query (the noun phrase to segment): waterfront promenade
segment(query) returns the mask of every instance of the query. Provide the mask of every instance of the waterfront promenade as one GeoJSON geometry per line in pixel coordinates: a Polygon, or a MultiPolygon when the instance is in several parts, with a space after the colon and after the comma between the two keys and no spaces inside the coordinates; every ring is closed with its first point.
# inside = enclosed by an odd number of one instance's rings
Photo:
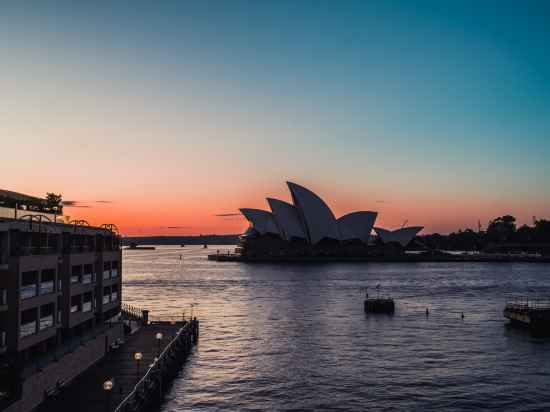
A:
{"type": "Polygon", "coordinates": [[[39,407],[38,412],[75,410],[77,404],[79,412],[106,411],[134,411],[143,410],[150,406],[160,404],[165,390],[169,382],[175,375],[198,338],[198,320],[189,321],[157,321],[141,327],[118,344],[111,347],[110,352],[99,362],[78,377],[74,381],[51,396],[39,407]]]}

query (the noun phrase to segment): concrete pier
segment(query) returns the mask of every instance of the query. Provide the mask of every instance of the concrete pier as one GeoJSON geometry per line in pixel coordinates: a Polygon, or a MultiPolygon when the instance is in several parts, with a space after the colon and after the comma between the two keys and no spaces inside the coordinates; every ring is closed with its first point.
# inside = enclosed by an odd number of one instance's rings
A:
{"type": "Polygon", "coordinates": [[[165,321],[149,322],[117,344],[113,345],[105,358],[89,369],[69,384],[47,398],[37,411],[68,411],[77,410],[81,412],[96,411],[143,411],[160,404],[170,381],[174,378],[193,346],[197,342],[199,333],[199,322],[194,319],[190,321],[169,322],[165,321]]]}

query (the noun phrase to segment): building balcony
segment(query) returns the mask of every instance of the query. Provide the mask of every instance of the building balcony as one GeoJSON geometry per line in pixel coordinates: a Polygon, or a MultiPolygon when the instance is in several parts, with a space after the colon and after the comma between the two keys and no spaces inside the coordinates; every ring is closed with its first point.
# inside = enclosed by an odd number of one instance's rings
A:
{"type": "Polygon", "coordinates": [[[51,315],[50,315],[40,318],[39,327],[40,330],[43,330],[48,328],[54,326],[54,318],[53,314],[51,315]]]}
{"type": "Polygon", "coordinates": [[[19,256],[24,256],[45,255],[53,255],[58,254],[57,247],[47,246],[20,246],[15,253],[19,256]]]}
{"type": "Polygon", "coordinates": [[[112,301],[108,303],[103,305],[102,310],[103,314],[104,313],[116,308],[120,308],[120,301],[116,300],[118,301],[112,301]]]}
{"type": "Polygon", "coordinates": [[[1,331],[0,334],[0,354],[6,352],[7,350],[7,342],[6,333],[5,331],[1,331]]]}
{"type": "Polygon", "coordinates": [[[93,281],[93,274],[91,273],[86,274],[82,275],[82,281],[81,279],[82,284],[91,284],[93,281]]]}
{"type": "Polygon", "coordinates": [[[97,251],[94,247],[86,245],[74,245],[70,247],[70,250],[71,254],[93,253],[97,251]]]}
{"type": "Polygon", "coordinates": [[[34,321],[23,324],[20,325],[19,335],[18,350],[23,350],[52,337],[56,335],[56,331],[57,329],[53,322],[53,316],[49,315],[41,318],[39,322],[34,321]]]}
{"type": "Polygon", "coordinates": [[[54,291],[54,286],[55,284],[53,280],[49,281],[43,282],[40,283],[40,295],[44,295],[46,294],[53,293],[54,291]]]}
{"type": "Polygon", "coordinates": [[[20,296],[21,300],[23,300],[38,296],[38,289],[37,284],[28,284],[30,285],[25,285],[21,286],[20,291],[20,296]]]}
{"type": "Polygon", "coordinates": [[[55,292],[55,283],[52,279],[52,281],[41,282],[40,284],[33,284],[25,285],[21,286],[20,291],[20,296],[21,300],[29,299],[35,297],[39,295],[45,295],[50,294],[55,292]]]}
{"type": "Polygon", "coordinates": [[[0,289],[0,312],[6,311],[8,309],[7,298],[7,289],[0,289]]]}
{"type": "Polygon", "coordinates": [[[37,333],[37,324],[36,320],[31,322],[25,323],[20,325],[19,335],[20,339],[33,335],[37,333]]]}
{"type": "Polygon", "coordinates": [[[83,284],[85,283],[77,282],[79,283],[74,283],[70,285],[70,296],[73,296],[91,291],[95,288],[95,283],[89,283],[83,284]]]}
{"type": "Polygon", "coordinates": [[[82,312],[88,312],[92,311],[93,307],[92,302],[90,301],[86,302],[83,302],[82,307],[82,312]]]}
{"type": "Polygon", "coordinates": [[[69,317],[69,328],[71,328],[78,325],[91,319],[95,316],[93,311],[91,310],[84,310],[84,304],[81,309],[81,310],[74,312],[71,313],[69,317]]]}

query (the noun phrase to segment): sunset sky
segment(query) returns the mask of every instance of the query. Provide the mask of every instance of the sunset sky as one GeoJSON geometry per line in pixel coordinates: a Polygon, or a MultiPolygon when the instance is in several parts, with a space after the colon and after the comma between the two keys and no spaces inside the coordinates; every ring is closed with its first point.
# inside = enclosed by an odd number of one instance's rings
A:
{"type": "Polygon", "coordinates": [[[132,1],[78,2],[44,1],[3,3],[0,7],[0,139],[0,188],[42,196],[51,190],[82,207],[67,207],[64,213],[96,224],[116,223],[125,235],[239,233],[247,226],[243,218],[215,216],[235,212],[241,207],[268,208],[265,196],[291,200],[285,182],[290,179],[320,194],[338,216],[354,210],[377,210],[379,226],[425,225],[425,233],[486,225],[489,218],[508,213],[518,216],[520,223],[530,223],[533,216],[550,219],[550,2],[390,1],[202,1],[132,1]]]}

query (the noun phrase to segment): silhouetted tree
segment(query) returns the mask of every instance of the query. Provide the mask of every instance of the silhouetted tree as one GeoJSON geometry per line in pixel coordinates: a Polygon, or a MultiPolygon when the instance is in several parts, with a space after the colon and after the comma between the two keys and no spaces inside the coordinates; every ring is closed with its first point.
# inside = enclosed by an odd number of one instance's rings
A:
{"type": "Polygon", "coordinates": [[[489,240],[496,242],[501,242],[511,240],[513,236],[516,231],[516,217],[509,215],[504,215],[493,220],[489,222],[487,230],[487,236],[489,240]]]}
{"type": "Polygon", "coordinates": [[[550,243],[550,221],[542,219],[543,220],[535,220],[535,226],[533,232],[533,237],[535,241],[545,243],[550,243]]]}
{"type": "Polygon", "coordinates": [[[53,210],[60,214],[61,214],[63,209],[62,200],[62,194],[48,193],[46,195],[46,204],[48,208],[53,210]]]}

